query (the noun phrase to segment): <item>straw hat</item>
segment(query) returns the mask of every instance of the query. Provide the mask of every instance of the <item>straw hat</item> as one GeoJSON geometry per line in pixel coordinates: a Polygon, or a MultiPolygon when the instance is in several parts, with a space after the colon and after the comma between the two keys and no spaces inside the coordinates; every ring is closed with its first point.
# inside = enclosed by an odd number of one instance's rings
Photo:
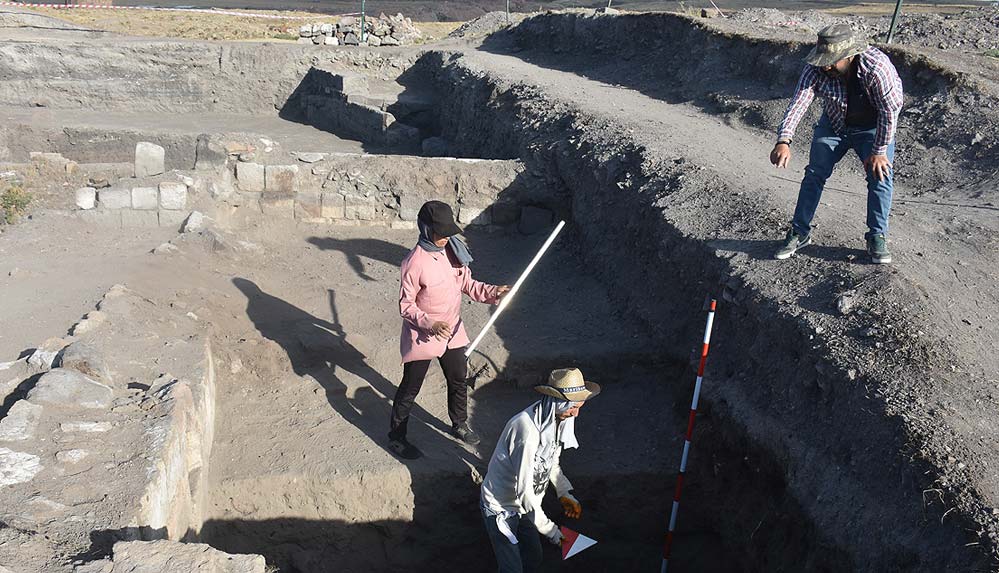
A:
{"type": "Polygon", "coordinates": [[[598,384],[585,381],[580,370],[575,368],[559,369],[552,371],[546,384],[537,385],[533,388],[540,393],[560,399],[575,402],[581,402],[593,397],[600,393],[601,389],[598,384]]]}
{"type": "Polygon", "coordinates": [[[847,24],[834,24],[824,28],[818,32],[818,39],[816,45],[805,58],[805,62],[817,67],[826,67],[842,59],[862,53],[870,47],[866,41],[856,36],[847,24]]]}

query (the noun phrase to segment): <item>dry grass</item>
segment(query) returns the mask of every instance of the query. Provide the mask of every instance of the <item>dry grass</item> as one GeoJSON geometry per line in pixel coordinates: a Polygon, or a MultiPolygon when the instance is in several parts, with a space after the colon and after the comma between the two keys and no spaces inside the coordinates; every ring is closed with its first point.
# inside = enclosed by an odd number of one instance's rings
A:
{"type": "MultiPolygon", "coordinates": [[[[868,16],[889,15],[893,13],[895,5],[891,3],[861,3],[847,7],[841,7],[823,10],[828,13],[835,14],[868,16]]],[[[902,7],[902,14],[927,12],[936,13],[954,13],[980,7],[982,4],[917,4],[904,3],[902,7]]]]}
{"type": "MultiPolygon", "coordinates": [[[[300,26],[307,23],[336,21],[336,17],[325,14],[302,12],[287,12],[238,10],[242,12],[286,16],[280,19],[259,18],[195,12],[167,11],[37,8],[36,12],[61,19],[90,29],[101,30],[132,36],[181,38],[204,40],[254,40],[297,41],[300,26]]],[[[444,37],[461,24],[460,22],[414,23],[430,40],[444,37]]]]}

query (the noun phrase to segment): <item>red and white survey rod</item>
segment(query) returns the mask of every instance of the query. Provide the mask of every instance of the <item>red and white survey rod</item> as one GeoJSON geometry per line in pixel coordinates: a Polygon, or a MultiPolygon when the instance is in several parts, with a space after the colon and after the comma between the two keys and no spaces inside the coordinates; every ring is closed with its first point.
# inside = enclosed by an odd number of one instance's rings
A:
{"type": "Polygon", "coordinates": [[[470,357],[476,347],[481,341],[502,312],[507,308],[525,280],[554,241],[565,225],[565,220],[558,222],[558,224],[524,271],[510,290],[503,298],[497,308],[481,331],[467,348],[464,354],[466,358],[470,357]]]}
{"type": "Polygon", "coordinates": [[[692,442],[692,436],[708,351],[716,306],[716,300],[711,298],[710,302],[693,396],[691,405],[678,476],[676,484],[669,523],[664,545],[661,573],[666,573],[674,535],[685,473],[692,442]]]}

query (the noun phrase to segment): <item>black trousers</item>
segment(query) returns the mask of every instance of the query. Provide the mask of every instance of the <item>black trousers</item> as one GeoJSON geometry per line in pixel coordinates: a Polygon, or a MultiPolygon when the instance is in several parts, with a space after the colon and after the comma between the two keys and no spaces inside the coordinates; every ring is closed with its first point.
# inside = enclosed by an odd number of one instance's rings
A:
{"type": "MultiPolygon", "coordinates": [[[[395,437],[406,437],[408,420],[415,400],[421,388],[432,360],[419,360],[405,363],[403,377],[394,399],[390,423],[391,435],[395,437]]],[[[439,359],[447,384],[448,413],[453,425],[464,424],[467,420],[467,366],[463,348],[449,349],[439,359]]]]}

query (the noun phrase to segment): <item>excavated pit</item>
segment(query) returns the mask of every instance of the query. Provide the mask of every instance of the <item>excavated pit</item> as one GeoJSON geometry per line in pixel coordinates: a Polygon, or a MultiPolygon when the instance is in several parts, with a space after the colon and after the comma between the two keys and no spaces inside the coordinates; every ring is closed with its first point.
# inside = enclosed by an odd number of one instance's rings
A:
{"type": "MultiPolygon", "coordinates": [[[[517,217],[501,222],[497,213],[529,207],[567,219],[570,227],[475,359],[490,367],[473,394],[472,426],[485,439],[478,449],[463,448],[448,438],[441,375],[435,366],[424,387],[411,436],[429,455],[406,465],[384,450],[388,408],[398,377],[396,296],[398,264],[412,244],[412,232],[379,225],[321,226],[293,218],[228,231],[264,244],[278,236],[283,243],[264,258],[244,252],[225,291],[234,321],[212,341],[219,358],[217,429],[208,471],[208,502],[197,539],[230,553],[259,553],[283,572],[489,570],[493,567],[477,504],[479,481],[504,421],[533,400],[529,386],[551,368],[576,365],[607,389],[579,420],[581,450],[567,453],[562,463],[586,509],[579,522],[561,521],[600,541],[572,564],[580,571],[654,570],[658,566],[694,376],[690,361],[700,344],[705,294],[721,301],[673,555],[676,570],[971,570],[984,567],[970,510],[946,521],[944,498],[916,501],[936,467],[912,455],[912,431],[864,389],[850,363],[814,338],[820,331],[799,313],[786,310],[793,297],[767,286],[749,264],[764,257],[762,241],[737,247],[704,229],[741,228],[762,203],[718,153],[705,161],[691,143],[715,112],[739,120],[732,146],[752,140],[748,127],[773,120],[777,83],[790,83],[798,62],[780,55],[788,46],[708,31],[681,18],[654,16],[669,42],[704,48],[709,62],[731,70],[726,48],[738,48],[759,61],[779,60],[777,79],[759,82],[736,69],[749,88],[734,95],[696,63],[675,62],[676,89],[657,89],[655,82],[674,77],[662,69],[634,81],[633,90],[657,97],[639,116],[675,106],[681,111],[658,122],[693,116],[703,123],[652,142],[601,107],[582,109],[557,88],[566,74],[604,81],[629,53],[603,53],[594,69],[559,53],[567,46],[585,46],[604,21],[553,15],[538,17],[477,50],[354,52],[346,59],[317,62],[308,50],[284,46],[105,45],[67,52],[56,44],[14,43],[0,47],[7,60],[0,97],[16,122],[0,128],[0,162],[25,161],[29,150],[57,151],[76,161],[128,162],[136,141],[155,141],[167,149],[167,169],[190,169],[197,163],[200,134],[274,139],[284,162],[290,151],[417,153],[518,161],[516,186],[500,190],[481,208],[493,218],[468,230],[477,279],[510,283],[545,235],[521,233],[517,217]],[[85,83],[72,59],[94,57],[107,80],[85,83]],[[723,191],[736,197],[714,215],[711,194],[723,191]],[[41,79],[25,72],[24,62],[52,68],[41,79]],[[535,85],[516,76],[543,69],[535,85]],[[143,101],[145,120],[130,114],[136,101],[143,101]],[[317,283],[293,296],[290,284],[317,283]],[[120,67],[121,54],[131,56],[131,70],[120,67]],[[32,99],[46,88],[60,97],[32,99]]],[[[796,301],[813,310],[850,277],[830,264],[825,278],[796,301]]],[[[900,54],[919,97],[946,84],[911,55],[900,54]]],[[[615,25],[621,35],[652,25],[628,16],[615,25]]],[[[474,304],[465,311],[468,325],[484,324],[488,311],[474,304]]],[[[934,150],[915,149],[916,160],[934,161],[934,150]]],[[[432,181],[435,167],[426,165],[414,178],[432,181]]],[[[559,569],[557,554],[548,550],[545,569],[559,569]]],[[[761,218],[774,225],[784,219],[772,209],[761,218]]],[[[860,381],[877,381],[878,372],[860,371],[860,381]]],[[[546,512],[558,516],[557,502],[547,499],[546,512]]],[[[242,221],[220,208],[218,220],[242,221]]]]}

